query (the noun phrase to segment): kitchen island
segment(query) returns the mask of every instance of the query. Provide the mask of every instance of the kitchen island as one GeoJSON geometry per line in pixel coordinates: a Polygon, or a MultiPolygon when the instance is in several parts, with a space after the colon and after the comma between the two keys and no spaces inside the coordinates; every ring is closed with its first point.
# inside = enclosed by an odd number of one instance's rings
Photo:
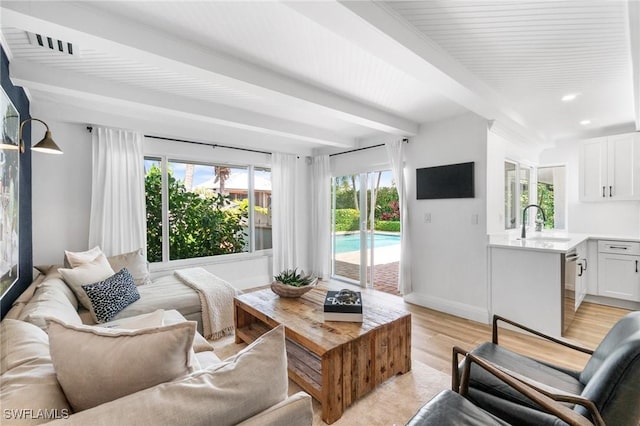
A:
{"type": "Polygon", "coordinates": [[[584,266],[581,260],[586,254],[586,243],[588,235],[551,232],[531,232],[527,238],[521,239],[517,233],[507,233],[489,236],[489,278],[491,311],[495,314],[500,315],[555,337],[562,337],[563,329],[568,326],[586,291],[586,284],[582,280],[584,266]]]}

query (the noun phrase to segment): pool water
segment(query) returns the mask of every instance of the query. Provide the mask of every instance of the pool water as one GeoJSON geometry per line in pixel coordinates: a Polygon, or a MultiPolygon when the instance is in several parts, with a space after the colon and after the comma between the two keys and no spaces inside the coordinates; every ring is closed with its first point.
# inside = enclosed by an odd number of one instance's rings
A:
{"type": "MultiPolygon", "coordinates": [[[[342,253],[360,250],[360,233],[352,233],[354,234],[335,235],[335,253],[342,253]]],[[[395,245],[400,245],[400,235],[386,234],[382,234],[374,233],[374,245],[376,248],[395,245]]],[[[367,235],[367,248],[370,248],[371,244],[370,237],[367,235]]]]}

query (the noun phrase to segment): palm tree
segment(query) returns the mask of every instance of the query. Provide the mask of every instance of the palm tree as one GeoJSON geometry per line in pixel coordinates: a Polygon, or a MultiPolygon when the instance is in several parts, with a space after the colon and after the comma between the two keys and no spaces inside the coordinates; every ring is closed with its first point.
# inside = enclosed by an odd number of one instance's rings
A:
{"type": "Polygon", "coordinates": [[[229,179],[231,172],[231,168],[224,166],[214,166],[215,179],[213,183],[219,183],[219,194],[223,194],[225,190],[225,181],[229,179]]]}
{"type": "Polygon", "coordinates": [[[193,178],[195,165],[191,163],[187,163],[186,166],[184,183],[186,191],[191,192],[193,183],[193,178]]]}

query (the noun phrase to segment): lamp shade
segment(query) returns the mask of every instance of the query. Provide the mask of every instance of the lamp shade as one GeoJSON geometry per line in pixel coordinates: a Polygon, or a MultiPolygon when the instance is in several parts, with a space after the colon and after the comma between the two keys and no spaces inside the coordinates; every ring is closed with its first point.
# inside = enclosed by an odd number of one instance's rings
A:
{"type": "Polygon", "coordinates": [[[47,130],[43,139],[31,148],[34,151],[52,154],[63,154],[63,152],[53,140],[51,136],[51,131],[47,130]]]}

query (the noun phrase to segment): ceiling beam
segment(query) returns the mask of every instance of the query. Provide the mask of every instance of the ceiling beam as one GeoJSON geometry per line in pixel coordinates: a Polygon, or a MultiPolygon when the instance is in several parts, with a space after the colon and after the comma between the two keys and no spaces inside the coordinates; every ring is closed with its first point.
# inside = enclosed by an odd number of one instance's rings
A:
{"type": "Polygon", "coordinates": [[[169,113],[177,119],[190,119],[235,128],[323,145],[346,148],[356,147],[355,139],[336,134],[327,130],[250,111],[174,95],[126,85],[19,59],[14,59],[10,64],[11,78],[14,84],[36,90],[79,98],[93,100],[114,105],[115,109],[121,105],[135,106],[150,111],[169,113]]]}
{"type": "MultiPolygon", "coordinates": [[[[170,115],[158,114],[152,114],[132,108],[115,109],[108,105],[89,100],[70,98],[55,96],[33,90],[33,94],[35,101],[32,108],[31,114],[46,121],[52,128],[55,137],[56,131],[54,122],[69,122],[84,126],[99,126],[132,129],[146,134],[186,140],[198,141],[203,143],[228,145],[265,151],[289,153],[299,155],[313,155],[313,150],[321,146],[308,143],[293,143],[289,140],[273,136],[219,126],[199,121],[183,120],[172,120],[170,115]],[[61,97],[65,101],[60,103],[61,97]]],[[[63,150],[72,149],[75,141],[55,138],[63,150]]],[[[155,151],[149,151],[148,154],[155,155],[155,151]]]]}
{"type": "Polygon", "coordinates": [[[634,113],[635,127],[636,131],[640,131],[640,2],[631,0],[627,2],[628,6],[629,24],[630,44],[633,79],[633,94],[635,114],[634,113]]]}
{"type": "Polygon", "coordinates": [[[4,24],[47,35],[82,45],[89,46],[103,52],[117,52],[120,57],[152,65],[168,71],[207,81],[214,81],[225,86],[257,95],[274,97],[294,107],[298,105],[313,109],[323,115],[329,115],[344,121],[387,133],[403,135],[415,135],[419,127],[417,123],[274,71],[210,49],[172,37],[166,33],[91,7],[90,3],[50,2],[16,2],[2,1],[2,19],[4,24]]]}
{"type": "Polygon", "coordinates": [[[434,42],[407,22],[388,6],[381,2],[347,1],[345,2],[287,2],[286,5],[312,20],[389,63],[395,65],[419,81],[436,89],[444,96],[486,119],[507,122],[509,127],[517,130],[525,139],[542,144],[546,138],[526,123],[523,117],[510,107],[507,101],[485,83],[469,71],[434,42]]]}

